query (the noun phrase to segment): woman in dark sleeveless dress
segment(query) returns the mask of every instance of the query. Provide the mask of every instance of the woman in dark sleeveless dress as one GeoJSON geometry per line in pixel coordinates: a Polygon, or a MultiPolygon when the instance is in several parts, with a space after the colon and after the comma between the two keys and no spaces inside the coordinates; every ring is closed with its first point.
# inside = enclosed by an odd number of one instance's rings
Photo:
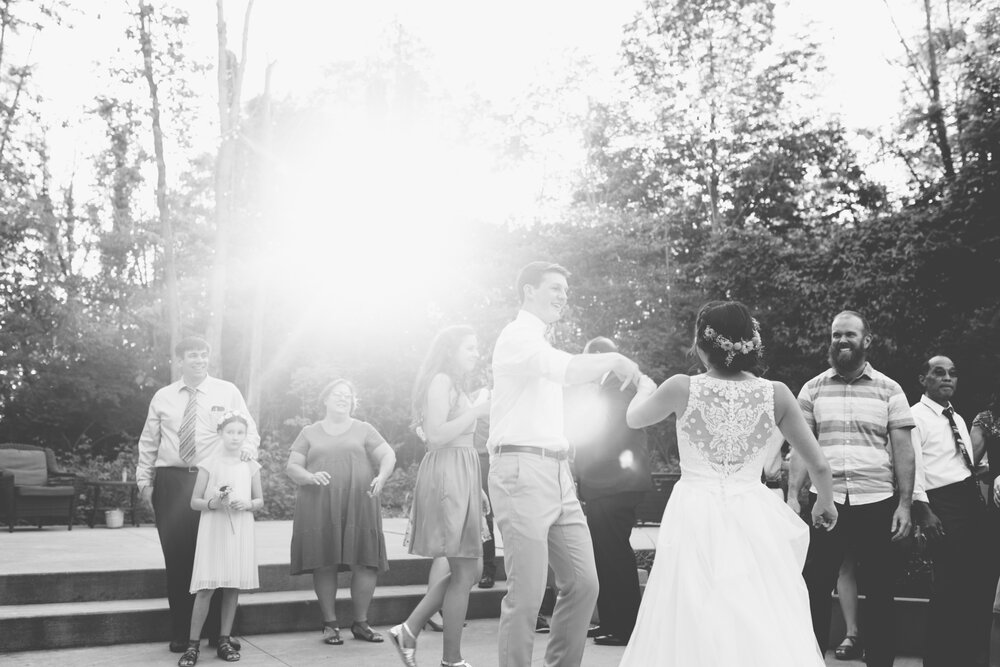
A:
{"type": "Polygon", "coordinates": [[[472,443],[477,418],[488,416],[489,401],[474,404],[466,390],[466,379],[475,368],[479,358],[474,330],[466,326],[452,326],[441,331],[433,342],[416,379],[413,397],[414,422],[422,431],[428,450],[420,466],[414,491],[410,553],[448,561],[449,573],[430,583],[428,592],[404,623],[390,629],[390,636],[404,663],[411,667],[415,664],[416,639],[428,619],[440,608],[444,619],[443,658],[441,664],[450,667],[471,667],[461,657],[461,636],[471,588],[479,579],[482,567],[483,499],[478,455],[472,443]]]}
{"type": "Polygon", "coordinates": [[[371,628],[367,620],[367,612],[374,593],[378,572],[388,570],[388,563],[380,509],[380,492],[395,467],[395,453],[372,425],[351,417],[357,400],[354,387],[348,380],[338,379],[327,385],[320,394],[319,401],[326,411],[323,419],[302,429],[292,446],[286,469],[287,476],[299,486],[293,518],[291,549],[291,574],[312,573],[315,590],[324,619],[323,642],[333,645],[342,644],[335,608],[338,571],[352,571],[351,592],[354,620],[350,630],[355,638],[371,642],[383,642],[382,636],[371,628]]]}

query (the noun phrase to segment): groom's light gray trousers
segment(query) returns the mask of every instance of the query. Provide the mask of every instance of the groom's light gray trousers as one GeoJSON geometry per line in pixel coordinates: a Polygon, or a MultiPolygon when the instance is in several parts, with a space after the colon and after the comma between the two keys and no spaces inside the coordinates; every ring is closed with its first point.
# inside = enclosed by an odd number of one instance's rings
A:
{"type": "Polygon", "coordinates": [[[489,489],[496,522],[501,534],[508,592],[502,601],[498,640],[499,667],[528,667],[531,663],[537,613],[543,597],[549,565],[553,569],[558,594],[544,663],[545,667],[578,667],[581,663],[587,632],[598,595],[598,583],[591,537],[576,491],[568,462],[529,453],[504,453],[493,456],[489,476],[489,489]]]}

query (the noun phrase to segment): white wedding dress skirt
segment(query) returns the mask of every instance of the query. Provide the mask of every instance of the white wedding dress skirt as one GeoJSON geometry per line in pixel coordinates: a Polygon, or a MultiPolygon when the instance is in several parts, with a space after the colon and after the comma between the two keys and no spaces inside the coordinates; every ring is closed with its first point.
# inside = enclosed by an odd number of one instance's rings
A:
{"type": "Polygon", "coordinates": [[[703,376],[693,377],[688,408],[678,421],[678,436],[683,474],[672,493],[661,522],[654,565],[644,592],[637,623],[620,665],[631,667],[820,667],[824,665],[812,629],[807,588],[801,575],[809,540],[808,526],[759,480],[769,435],[773,430],[773,387],[769,381],[731,382],[703,376]]]}

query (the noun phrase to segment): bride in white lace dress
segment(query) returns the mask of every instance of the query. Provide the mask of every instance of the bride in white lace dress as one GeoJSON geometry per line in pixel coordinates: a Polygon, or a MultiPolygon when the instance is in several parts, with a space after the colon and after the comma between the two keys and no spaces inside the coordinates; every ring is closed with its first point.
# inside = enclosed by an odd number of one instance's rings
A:
{"type": "Polygon", "coordinates": [[[658,387],[644,375],[626,418],[633,429],[651,425],[675,413],[682,474],[672,493],[660,527],[654,567],[646,586],[636,626],[620,665],[635,667],[821,667],[824,663],[812,631],[807,590],[801,574],[809,539],[808,526],[760,482],[768,441],[776,426],[806,464],[819,493],[812,522],[831,530],[836,521],[830,469],[800,411],[795,398],[784,384],[761,379],[751,372],[759,366],[761,347],[758,326],[742,303],[716,301],[703,306],[696,319],[695,350],[709,371],[698,376],[675,375],[658,387]]]}

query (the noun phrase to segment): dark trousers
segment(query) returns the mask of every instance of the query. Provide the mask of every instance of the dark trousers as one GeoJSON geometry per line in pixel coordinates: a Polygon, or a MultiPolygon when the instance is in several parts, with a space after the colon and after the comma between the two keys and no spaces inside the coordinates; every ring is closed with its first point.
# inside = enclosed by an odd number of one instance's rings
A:
{"type": "MultiPolygon", "coordinates": [[[[191,509],[190,505],[197,474],[184,469],[157,467],[152,499],[155,515],[155,521],[164,557],[167,583],[167,596],[170,610],[172,639],[185,642],[189,637],[192,610],[195,596],[189,592],[192,576],[194,556],[201,513],[191,509]]],[[[219,615],[221,595],[215,593],[202,636],[217,637],[219,630],[219,615]]]]}
{"type": "MultiPolygon", "coordinates": [[[[1000,578],[1000,510],[992,498],[992,485],[990,485],[989,500],[986,512],[986,579],[984,587],[987,591],[996,592],[1000,578]]],[[[987,659],[982,663],[992,665],[1000,665],[1000,608],[997,608],[995,598],[992,615],[990,645],[987,651],[987,659]]]]}
{"type": "Polygon", "coordinates": [[[597,604],[601,630],[623,639],[629,639],[634,628],[641,599],[635,556],[630,544],[630,535],[636,519],[636,508],[643,498],[643,492],[627,492],[588,500],[586,504],[587,520],[594,548],[595,562],[600,586],[597,604]]]}
{"type": "MultiPolygon", "coordinates": [[[[494,535],[494,519],[492,511],[486,518],[490,536],[490,539],[483,543],[483,575],[487,575],[495,577],[496,571],[496,553],[494,535]]],[[[482,486],[483,490],[489,495],[489,486],[488,482],[489,468],[489,455],[481,452],[479,455],[482,486]]]]}
{"type": "Polygon", "coordinates": [[[931,508],[943,525],[944,536],[927,544],[933,563],[933,582],[929,607],[924,662],[924,667],[964,667],[980,664],[988,648],[994,588],[990,588],[987,555],[987,534],[986,511],[976,484],[969,480],[926,491],[931,508]]]}
{"type": "MultiPolygon", "coordinates": [[[[864,505],[837,504],[839,515],[838,523],[832,531],[811,528],[809,548],[803,574],[809,593],[813,629],[821,651],[828,650],[832,607],[831,594],[836,585],[840,566],[848,550],[855,555],[859,584],[865,595],[865,606],[860,629],[866,649],[866,664],[870,667],[891,667],[895,658],[893,589],[900,565],[900,551],[891,540],[891,520],[899,500],[894,497],[883,501],[864,505]]],[[[810,493],[810,507],[817,497],[810,493]]]]}

